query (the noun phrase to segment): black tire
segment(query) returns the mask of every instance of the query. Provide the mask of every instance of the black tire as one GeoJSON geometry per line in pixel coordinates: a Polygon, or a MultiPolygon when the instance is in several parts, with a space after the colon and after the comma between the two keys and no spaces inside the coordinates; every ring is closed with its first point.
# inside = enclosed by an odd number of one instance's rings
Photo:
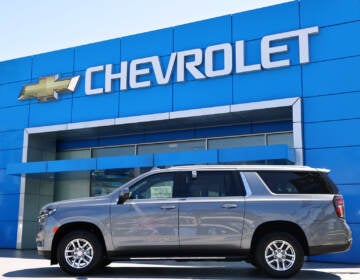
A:
{"type": "Polygon", "coordinates": [[[57,258],[60,266],[62,270],[69,274],[74,275],[84,275],[88,274],[92,272],[103,264],[104,257],[103,255],[104,249],[101,243],[98,238],[94,233],[84,230],[76,230],[65,235],[60,241],[58,245],[57,252],[57,258]]]}
{"type": "Polygon", "coordinates": [[[105,260],[104,258],[100,267],[104,268],[105,267],[106,267],[112,263],[113,262],[108,259],[106,257],[105,260]]]}
{"type": "Polygon", "coordinates": [[[275,233],[267,234],[258,241],[255,248],[255,263],[269,275],[272,277],[281,278],[287,278],[297,273],[302,267],[304,260],[304,251],[300,243],[293,235],[283,232],[277,232],[275,233]]]}
{"type": "Polygon", "coordinates": [[[256,268],[259,268],[256,262],[254,261],[256,260],[251,260],[249,263],[256,268]]]}

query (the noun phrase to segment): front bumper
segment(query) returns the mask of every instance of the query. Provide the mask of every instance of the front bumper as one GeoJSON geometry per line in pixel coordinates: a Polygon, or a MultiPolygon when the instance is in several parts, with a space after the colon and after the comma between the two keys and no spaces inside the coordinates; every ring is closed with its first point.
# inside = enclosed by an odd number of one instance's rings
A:
{"type": "Polygon", "coordinates": [[[54,236],[53,229],[57,224],[55,220],[51,217],[48,218],[48,219],[39,224],[39,230],[37,234],[36,239],[37,249],[39,253],[39,255],[46,257],[46,253],[42,253],[45,252],[51,252],[52,247],[52,243],[54,236]]]}

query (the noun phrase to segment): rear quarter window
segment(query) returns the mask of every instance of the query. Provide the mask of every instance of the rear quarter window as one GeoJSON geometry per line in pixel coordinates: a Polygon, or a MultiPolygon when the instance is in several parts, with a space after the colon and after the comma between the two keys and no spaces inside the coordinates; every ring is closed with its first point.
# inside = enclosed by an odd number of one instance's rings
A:
{"type": "Polygon", "coordinates": [[[304,172],[282,171],[260,171],[258,173],[261,178],[272,192],[278,194],[334,194],[338,192],[337,188],[327,176],[328,175],[318,172],[304,172]]]}

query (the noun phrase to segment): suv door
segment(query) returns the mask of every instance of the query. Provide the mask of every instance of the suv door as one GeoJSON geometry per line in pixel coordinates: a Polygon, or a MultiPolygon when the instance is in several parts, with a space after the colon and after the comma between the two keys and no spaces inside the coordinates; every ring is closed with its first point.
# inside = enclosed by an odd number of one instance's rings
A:
{"type": "Polygon", "coordinates": [[[178,230],[178,202],[173,196],[175,185],[174,173],[159,173],[144,178],[130,187],[130,197],[123,204],[113,205],[111,208],[111,231],[115,248],[122,255],[140,256],[169,254],[169,252],[178,250],[179,245],[178,230]]]}
{"type": "Polygon", "coordinates": [[[179,206],[179,221],[180,249],[184,254],[191,255],[220,255],[238,254],[240,249],[244,216],[244,196],[245,194],[239,172],[233,171],[195,171],[187,173],[183,188],[182,199],[179,206]]]}

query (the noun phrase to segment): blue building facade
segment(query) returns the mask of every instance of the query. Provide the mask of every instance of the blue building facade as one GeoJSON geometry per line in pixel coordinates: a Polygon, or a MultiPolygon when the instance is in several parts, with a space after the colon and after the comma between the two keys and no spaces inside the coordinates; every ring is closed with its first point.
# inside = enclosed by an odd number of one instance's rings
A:
{"type": "Polygon", "coordinates": [[[155,166],[167,166],[187,164],[242,163],[273,164],[300,164],[331,169],[331,176],[345,197],[347,221],[353,232],[353,246],[349,252],[317,257],[313,260],[360,263],[360,134],[360,111],[357,106],[360,101],[360,2],[356,0],[339,1],[302,0],[112,40],[8,61],[0,62],[0,248],[31,248],[35,247],[36,219],[40,207],[49,202],[63,199],[103,194],[135,176],[155,166]]]}

